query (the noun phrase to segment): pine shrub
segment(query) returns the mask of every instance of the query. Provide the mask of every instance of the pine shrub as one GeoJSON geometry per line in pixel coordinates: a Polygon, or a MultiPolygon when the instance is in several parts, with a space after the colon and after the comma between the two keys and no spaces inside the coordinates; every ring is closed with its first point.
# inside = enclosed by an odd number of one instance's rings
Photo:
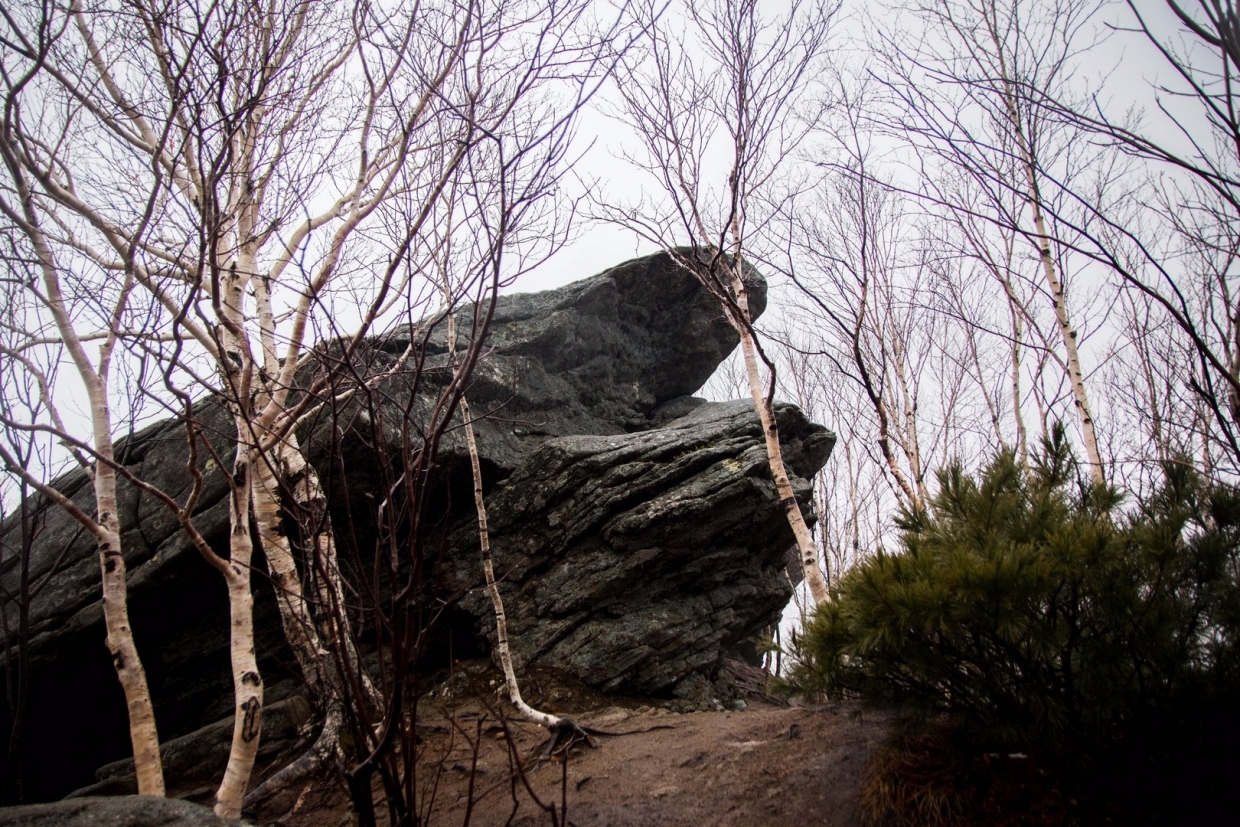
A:
{"type": "Polygon", "coordinates": [[[794,645],[797,662],[787,682],[789,688],[901,710],[905,720],[946,722],[979,751],[1030,753],[1083,771],[1099,785],[1135,783],[1148,766],[1161,766],[1163,788],[1172,774],[1189,775],[1199,788],[1221,765],[1213,751],[1236,752],[1226,741],[1236,730],[1240,677],[1240,496],[1234,488],[1207,484],[1184,463],[1167,463],[1161,488],[1142,502],[1123,504],[1116,490],[1085,484],[1061,430],[1056,430],[1027,470],[1009,453],[1001,453],[974,478],[957,463],[938,474],[938,491],[924,511],[904,511],[898,518],[899,550],[878,552],[842,577],[794,645]]]}

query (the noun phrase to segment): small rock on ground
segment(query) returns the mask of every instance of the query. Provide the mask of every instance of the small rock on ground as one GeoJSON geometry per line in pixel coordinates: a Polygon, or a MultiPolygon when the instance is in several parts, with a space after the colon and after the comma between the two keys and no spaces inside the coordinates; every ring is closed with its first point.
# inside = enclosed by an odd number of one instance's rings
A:
{"type": "Polygon", "coordinates": [[[47,803],[4,808],[0,808],[0,823],[9,827],[232,827],[238,823],[218,817],[208,808],[182,800],[137,795],[109,797],[83,797],[47,803]]]}

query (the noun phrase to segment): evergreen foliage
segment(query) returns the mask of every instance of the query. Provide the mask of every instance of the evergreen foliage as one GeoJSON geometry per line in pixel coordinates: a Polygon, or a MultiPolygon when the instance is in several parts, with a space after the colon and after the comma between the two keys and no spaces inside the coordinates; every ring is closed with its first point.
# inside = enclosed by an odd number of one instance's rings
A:
{"type": "Polygon", "coordinates": [[[974,479],[956,463],[938,474],[939,490],[925,511],[904,511],[899,517],[900,550],[878,552],[843,575],[795,645],[798,661],[787,682],[791,688],[899,708],[916,719],[947,719],[979,746],[1054,755],[1081,766],[1114,764],[1113,758],[1134,749],[1143,754],[1198,753],[1220,723],[1202,719],[1212,709],[1234,722],[1240,675],[1240,496],[1234,488],[1206,483],[1185,464],[1167,463],[1161,488],[1147,499],[1121,510],[1118,492],[1083,482],[1061,429],[1057,428],[1029,469],[1023,469],[1010,453],[1001,453],[974,479]]]}

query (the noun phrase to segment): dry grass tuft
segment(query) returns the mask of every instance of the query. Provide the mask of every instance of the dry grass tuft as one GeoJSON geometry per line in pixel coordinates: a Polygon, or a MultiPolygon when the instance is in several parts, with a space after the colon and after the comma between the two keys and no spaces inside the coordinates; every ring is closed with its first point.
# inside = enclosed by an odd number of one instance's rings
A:
{"type": "Polygon", "coordinates": [[[1031,757],[979,751],[943,725],[918,732],[900,734],[873,755],[862,778],[861,806],[869,823],[899,827],[983,827],[1040,827],[1044,825],[1074,825],[1080,823],[1077,803],[1061,789],[1062,773],[1041,766],[1031,757]]]}

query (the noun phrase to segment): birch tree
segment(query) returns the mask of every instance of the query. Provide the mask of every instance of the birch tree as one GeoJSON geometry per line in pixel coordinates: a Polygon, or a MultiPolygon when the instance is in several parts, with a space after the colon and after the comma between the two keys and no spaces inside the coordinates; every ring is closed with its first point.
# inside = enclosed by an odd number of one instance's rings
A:
{"type": "Polygon", "coordinates": [[[867,443],[897,496],[910,507],[920,508],[926,495],[917,407],[922,372],[908,362],[912,353],[920,363],[929,353],[916,327],[919,267],[908,259],[911,222],[892,192],[867,173],[864,154],[856,154],[826,182],[813,199],[806,198],[790,219],[789,244],[795,251],[797,263],[789,272],[799,294],[800,315],[811,320],[818,333],[807,347],[821,357],[834,360],[837,375],[862,392],[861,409],[852,414],[873,421],[873,437],[867,443]]]}
{"type": "MultiPolygon", "coordinates": [[[[522,717],[553,731],[567,727],[572,735],[582,731],[566,719],[534,708],[524,700],[514,667],[508,637],[506,612],[495,574],[484,492],[484,483],[474,426],[474,417],[466,392],[462,391],[459,400],[460,417],[469,459],[473,498],[485,586],[494,611],[496,635],[496,651],[510,702],[522,717]]],[[[480,267],[499,271],[503,257],[503,245],[492,245],[486,256],[472,267],[467,259],[460,275],[457,271],[462,268],[460,245],[453,245],[452,231],[454,223],[450,214],[446,223],[450,230],[441,241],[437,280],[447,321],[448,363],[450,368],[456,370],[458,341],[457,319],[453,311],[464,286],[475,281],[469,271],[480,267]]]]}
{"type": "MultiPolygon", "coordinates": [[[[30,666],[31,603],[49,580],[34,559],[46,505],[40,491],[56,467],[51,434],[31,426],[59,413],[49,406],[47,391],[63,361],[61,351],[36,345],[45,321],[33,299],[31,286],[39,284],[33,261],[17,227],[1,222],[6,278],[0,279],[0,305],[7,309],[0,324],[0,458],[7,473],[0,475],[0,525],[7,527],[0,544],[0,627],[3,638],[3,668],[8,727],[0,791],[0,800],[6,804],[26,804],[27,784],[25,761],[28,717],[31,705],[30,666]]],[[[88,532],[97,526],[97,521],[89,518],[78,530],[88,532]]]]}
{"type": "Polygon", "coordinates": [[[1031,100],[1030,89],[1049,90],[1070,97],[1069,81],[1079,57],[1097,42],[1095,13],[1098,4],[1090,0],[1058,0],[1047,5],[1015,0],[999,4],[969,0],[943,0],[904,7],[925,27],[916,37],[886,38],[874,46],[883,57],[886,82],[893,95],[890,125],[894,136],[911,142],[923,155],[971,177],[985,202],[956,203],[937,189],[935,169],[927,168],[929,183],[922,192],[934,203],[986,218],[999,227],[1015,229],[1026,242],[1040,270],[1044,290],[1053,311],[1057,339],[1092,480],[1104,484],[1106,477],[1081,350],[1082,328],[1073,310],[1065,275],[1065,265],[1079,235],[1079,224],[1055,220],[1063,214],[1062,187],[1067,180],[1079,187],[1089,173],[1090,147],[1071,142],[1072,131],[1031,100]]]}
{"type": "Polygon", "coordinates": [[[892,488],[884,473],[887,468],[873,456],[873,422],[854,383],[842,375],[834,361],[824,355],[825,343],[819,319],[788,307],[789,330],[777,334],[781,340],[779,351],[787,384],[791,385],[796,403],[814,421],[831,423],[838,436],[832,462],[820,469],[815,480],[815,508],[820,518],[816,528],[829,584],[834,582],[878,544],[887,530],[892,506],[892,488]]]}
{"type": "MultiPolygon", "coordinates": [[[[433,546],[435,526],[442,517],[429,504],[446,484],[441,449],[454,431],[463,432],[481,546],[483,581],[496,606],[500,653],[507,653],[506,627],[490,552],[481,466],[466,392],[480,361],[499,289],[561,246],[565,228],[547,196],[565,169],[560,162],[569,146],[571,118],[522,121],[514,132],[493,132],[486,148],[473,155],[474,167],[451,182],[425,237],[417,241],[422,287],[408,309],[413,321],[395,326],[361,348],[360,361],[347,369],[326,371],[332,386],[318,412],[331,418],[337,438],[332,447],[342,463],[346,445],[360,444],[372,458],[381,492],[371,513],[349,515],[377,526],[374,552],[353,547],[349,554],[359,598],[354,603],[375,637],[378,687],[383,703],[371,706],[360,689],[365,666],[349,656],[343,640],[333,647],[333,661],[350,701],[343,710],[352,748],[342,763],[360,825],[377,824],[371,782],[377,772],[384,787],[390,824],[409,824],[425,818],[434,801],[434,784],[428,793],[418,785],[417,734],[418,661],[445,604],[427,597],[428,546],[433,546]]],[[[564,719],[534,710],[522,700],[510,657],[499,658],[513,703],[523,716],[571,738],[581,730],[564,719]]],[[[577,69],[606,72],[582,51],[577,69]]],[[[571,111],[593,90],[587,83],[571,111]]],[[[332,601],[333,612],[347,612],[350,606],[332,601]]],[[[532,68],[542,59],[527,55],[532,68]]],[[[345,627],[355,638],[360,629],[345,627]]]]}
{"type": "MultiPolygon", "coordinates": [[[[57,254],[54,238],[60,227],[39,209],[39,181],[22,160],[31,155],[46,157],[50,147],[24,133],[23,121],[41,116],[41,105],[24,106],[24,89],[38,84],[60,33],[48,8],[24,8],[5,13],[7,28],[3,54],[5,99],[0,127],[0,152],[6,175],[0,187],[0,211],[7,225],[11,280],[25,288],[9,293],[7,332],[14,333],[13,321],[27,328],[22,339],[6,336],[0,347],[0,379],[7,393],[24,385],[37,389],[31,421],[14,417],[8,404],[2,414],[5,428],[34,432],[48,427],[69,440],[71,433],[52,388],[60,357],[69,360],[88,405],[89,439],[71,441],[72,454],[92,481],[95,512],[85,510],[26,465],[29,459],[0,446],[0,458],[9,472],[65,510],[94,538],[100,565],[106,642],[125,696],[139,793],[163,796],[164,785],[154,713],[146,677],[128,619],[125,561],[121,545],[111,391],[117,349],[136,285],[132,273],[121,268],[118,278],[79,280],[72,273],[71,256],[57,254]]],[[[140,204],[134,235],[140,240],[146,235],[154,192],[140,204]]]]}
{"type": "Polygon", "coordinates": [[[751,261],[760,259],[769,218],[786,182],[780,176],[791,153],[811,128],[815,118],[802,119],[810,90],[824,62],[836,3],[794,0],[786,13],[766,18],[755,0],[720,0],[704,4],[688,4],[660,17],[665,6],[649,2],[640,8],[649,35],[640,58],[624,61],[616,85],[617,117],[634,131],[638,148],[623,152],[625,159],[644,173],[650,185],[641,199],[629,204],[600,204],[600,217],[630,230],[663,249],[689,245],[700,251],[696,256],[678,256],[677,264],[695,276],[717,300],[739,337],[748,388],[762,427],[772,479],[794,537],[805,578],[815,602],[826,601],[828,594],[812,536],[792,489],[782,457],[772,403],[776,387],[775,362],[765,353],[750,312],[746,274],[751,261]]]}
{"type": "MultiPolygon", "coordinates": [[[[1235,84],[1240,65],[1240,32],[1233,0],[1166,0],[1162,9],[1129,2],[1119,25],[1152,55],[1150,69],[1156,76],[1152,105],[1136,115],[1103,102],[1073,100],[1053,89],[1029,88],[1024,94],[1040,108],[1145,166],[1132,188],[1134,210],[1116,212],[1093,205],[1087,193],[1073,192],[1092,224],[1081,223],[1080,251],[1110,268],[1135,295],[1138,308],[1147,303],[1157,316],[1138,325],[1173,332],[1178,342],[1173,363],[1163,365],[1195,399],[1179,417],[1182,422],[1200,422],[1199,438],[1205,442],[1190,455],[1219,458],[1234,473],[1240,453],[1240,312],[1236,281],[1237,217],[1240,213],[1240,156],[1236,149],[1240,131],[1235,84]],[[1189,413],[1192,408],[1204,413],[1204,418],[1189,413]]],[[[1146,316],[1140,308],[1133,319],[1146,316]]]]}
{"type": "MultiPolygon", "coordinates": [[[[430,510],[442,480],[439,452],[447,436],[462,425],[477,496],[483,485],[466,392],[480,359],[498,292],[562,247],[572,228],[572,212],[561,203],[559,187],[573,143],[575,118],[609,73],[613,48],[622,54],[629,34],[626,16],[594,19],[589,2],[551,3],[534,2],[475,8],[470,31],[439,91],[447,126],[468,128],[464,133],[445,131],[454,154],[438,166],[432,201],[415,188],[393,194],[389,202],[396,224],[410,228],[395,312],[374,314],[382,334],[364,343],[355,336],[316,351],[316,376],[305,396],[315,401],[298,416],[330,416],[333,433],[359,438],[374,452],[385,492],[369,518],[379,527],[380,547],[374,556],[353,548],[354,603],[334,589],[318,598],[337,630],[325,644],[344,699],[342,715],[349,743],[342,765],[361,824],[376,823],[370,781],[377,772],[384,786],[390,824],[416,823],[430,808],[417,783],[417,662],[440,607],[423,603],[426,547],[438,516],[430,510]],[[352,608],[368,619],[378,653],[377,700],[367,686],[370,668],[355,656],[360,634],[345,619],[352,608]],[[383,343],[394,337],[404,344],[393,357],[383,343]],[[436,343],[447,328],[447,361],[436,343]],[[388,396],[398,384],[402,402],[388,396]],[[391,445],[392,434],[399,434],[399,451],[391,445]]],[[[522,702],[510,662],[506,673],[517,707],[557,732],[578,733],[555,716],[541,715],[522,702]]],[[[306,535],[323,543],[324,508],[314,510],[306,535]]],[[[476,500],[481,538],[486,538],[485,504],[476,500]]],[[[484,552],[484,576],[494,590],[494,573],[484,552]]]]}
{"type": "Polygon", "coordinates": [[[586,31],[583,5],[498,1],[385,6],[336,3],[120,3],[74,0],[66,7],[22,6],[45,19],[46,41],[29,42],[22,19],[6,12],[9,54],[32,71],[10,85],[8,165],[21,187],[26,226],[39,229],[50,255],[77,262],[153,306],[160,335],[148,347],[165,366],[165,393],[171,401],[211,394],[229,406],[238,444],[229,475],[232,529],[223,574],[228,585],[236,714],[232,750],[215,809],[222,817],[238,817],[260,739],[263,690],[252,641],[252,521],[275,579],[284,629],[313,692],[326,708],[341,703],[343,691],[324,664],[326,653],[353,640],[330,616],[314,617],[315,608],[341,600],[331,523],[323,518],[321,487],[295,436],[295,426],[331,382],[322,374],[305,385],[298,379],[313,359],[310,337],[319,326],[344,335],[344,364],[375,322],[399,311],[418,267],[409,254],[433,217],[447,182],[476,171],[476,147],[540,117],[565,132],[571,120],[551,99],[533,100],[533,93],[589,67],[580,49],[586,31]],[[325,587],[311,599],[281,521],[293,511],[311,515],[313,566],[325,587]],[[513,62],[512,43],[534,43],[513,62]]]}

